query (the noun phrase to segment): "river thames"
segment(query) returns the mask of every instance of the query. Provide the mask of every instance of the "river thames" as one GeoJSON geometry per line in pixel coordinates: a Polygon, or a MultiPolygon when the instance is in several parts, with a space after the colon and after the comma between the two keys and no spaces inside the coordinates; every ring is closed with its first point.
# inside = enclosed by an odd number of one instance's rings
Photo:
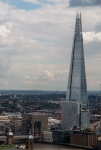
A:
{"type": "Polygon", "coordinates": [[[35,143],[34,146],[34,150],[82,150],[84,149],[75,148],[64,146],[59,145],[45,144],[35,143]]]}

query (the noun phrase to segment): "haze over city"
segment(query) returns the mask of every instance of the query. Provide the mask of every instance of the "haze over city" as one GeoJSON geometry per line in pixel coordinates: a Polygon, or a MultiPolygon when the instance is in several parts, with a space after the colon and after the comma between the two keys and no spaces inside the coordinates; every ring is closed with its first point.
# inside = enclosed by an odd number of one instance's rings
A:
{"type": "Polygon", "coordinates": [[[22,90],[26,89],[33,90],[37,89],[38,90],[66,90],[67,88],[68,75],[69,71],[71,55],[73,39],[74,33],[75,19],[76,11],[81,12],[82,16],[84,46],[85,60],[86,68],[87,84],[88,90],[99,90],[101,79],[101,16],[101,0],[74,0],[25,0],[1,0],[0,3],[0,89],[17,89],[22,90]]]}

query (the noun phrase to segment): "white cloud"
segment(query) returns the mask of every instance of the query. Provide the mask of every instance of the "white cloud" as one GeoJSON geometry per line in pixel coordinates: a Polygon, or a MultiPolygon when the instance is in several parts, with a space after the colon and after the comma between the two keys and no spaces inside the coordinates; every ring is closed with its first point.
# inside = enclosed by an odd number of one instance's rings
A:
{"type": "Polygon", "coordinates": [[[52,80],[56,80],[54,78],[54,74],[46,70],[45,69],[45,74],[44,78],[47,79],[52,80]]]}
{"type": "Polygon", "coordinates": [[[85,42],[101,42],[101,32],[95,33],[97,32],[94,31],[90,32],[83,32],[83,37],[85,42]]]}
{"type": "Polygon", "coordinates": [[[7,21],[6,24],[7,28],[12,29],[13,26],[15,26],[15,23],[11,22],[12,21],[7,21]]]}
{"type": "Polygon", "coordinates": [[[33,85],[33,82],[31,81],[24,81],[24,84],[27,85],[33,85]]]}
{"type": "Polygon", "coordinates": [[[23,41],[24,39],[24,37],[23,36],[19,36],[18,39],[19,41],[23,41]]]}
{"type": "Polygon", "coordinates": [[[30,78],[28,77],[30,76],[25,76],[26,79],[30,78]]]}
{"type": "Polygon", "coordinates": [[[39,3],[39,0],[23,0],[21,1],[28,2],[35,3],[35,4],[39,3]]]}
{"type": "Polygon", "coordinates": [[[11,32],[10,29],[7,29],[6,25],[0,25],[0,36],[3,37],[7,37],[10,33],[11,32]]]}
{"type": "Polygon", "coordinates": [[[58,4],[69,4],[69,0],[61,0],[63,1],[59,0],[43,0],[45,1],[37,0],[22,0],[25,2],[30,2],[35,4],[39,4],[43,5],[44,3],[47,4],[49,3],[50,4],[49,2],[53,2],[51,3],[55,4],[53,3],[58,4]]]}
{"type": "MultiPolygon", "coordinates": [[[[85,47],[88,45],[92,45],[93,41],[95,41],[95,47],[98,46],[97,42],[99,39],[97,34],[95,39],[95,33],[88,35],[87,31],[91,32],[95,30],[95,25],[99,22],[101,11],[100,7],[88,8],[67,8],[68,4],[67,0],[62,1],[58,0],[47,0],[49,1],[53,1],[54,5],[49,5],[44,3],[40,8],[33,10],[25,10],[17,9],[16,7],[5,4],[7,3],[0,2],[0,28],[2,25],[5,30],[1,30],[2,34],[0,37],[0,80],[1,82],[0,89],[6,89],[6,87],[3,83],[3,81],[8,81],[9,85],[8,84],[7,88],[12,89],[42,89],[55,90],[53,89],[62,90],[66,90],[67,86],[68,77],[70,62],[72,46],[74,30],[75,22],[75,16],[77,10],[82,12],[83,28],[84,33],[87,33],[84,39],[88,41],[90,37],[90,42],[86,42],[84,46],[85,47]]],[[[88,49],[90,48],[85,49],[85,56],[87,64],[87,75],[96,78],[101,74],[98,68],[101,64],[99,59],[96,59],[96,64],[94,65],[94,62],[91,62],[92,56],[93,55],[95,56],[92,61],[100,55],[100,49],[101,45],[99,43],[98,52],[97,50],[98,55],[94,55],[93,51],[95,52],[95,48],[88,49]],[[99,74],[94,75],[94,67],[99,74]],[[88,58],[88,50],[91,56],[88,58]]],[[[92,89],[92,86],[90,84],[89,77],[87,81],[89,85],[89,89],[92,89]]],[[[93,88],[93,89],[98,87],[98,81],[93,88]]],[[[33,0],[32,2],[37,3],[38,1],[33,0]]]]}
{"type": "Polygon", "coordinates": [[[5,80],[3,82],[4,85],[8,86],[9,84],[9,82],[5,80]]]}

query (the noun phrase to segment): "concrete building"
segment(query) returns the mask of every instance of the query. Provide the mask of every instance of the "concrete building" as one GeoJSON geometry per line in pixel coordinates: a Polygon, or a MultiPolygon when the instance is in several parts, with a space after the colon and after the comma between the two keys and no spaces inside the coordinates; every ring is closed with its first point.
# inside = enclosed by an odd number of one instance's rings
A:
{"type": "Polygon", "coordinates": [[[81,110],[81,128],[87,128],[89,126],[90,122],[90,114],[89,110],[81,110]]]}
{"type": "Polygon", "coordinates": [[[48,117],[48,128],[50,129],[57,128],[61,128],[61,120],[53,119],[52,117],[48,117]]]}
{"type": "Polygon", "coordinates": [[[20,118],[12,118],[11,123],[11,129],[13,133],[14,134],[18,134],[16,133],[21,134],[22,126],[22,117],[18,117],[20,118]]]}
{"type": "Polygon", "coordinates": [[[21,117],[21,113],[19,112],[12,112],[14,113],[10,112],[3,112],[2,111],[1,116],[8,116],[10,118],[14,118],[12,117],[17,118],[21,117]]]}
{"type": "Polygon", "coordinates": [[[39,135],[43,135],[43,132],[48,130],[48,115],[47,114],[33,113],[29,113],[27,114],[23,114],[22,117],[22,128],[23,126],[22,131],[22,135],[25,135],[29,133],[29,131],[35,136],[39,135]]]}
{"type": "Polygon", "coordinates": [[[101,118],[100,115],[91,115],[90,117],[90,121],[91,123],[95,123],[101,120],[99,119],[101,118]]]}
{"type": "Polygon", "coordinates": [[[79,128],[80,124],[80,116],[81,106],[79,102],[71,101],[66,101],[62,102],[62,106],[61,104],[62,110],[62,114],[61,127],[64,128],[70,128],[74,126],[78,126],[79,128]]]}
{"type": "Polygon", "coordinates": [[[58,144],[63,143],[70,143],[70,136],[71,130],[54,130],[52,131],[52,135],[53,143],[57,144],[56,143],[58,144]]]}
{"type": "Polygon", "coordinates": [[[10,118],[7,116],[0,116],[0,122],[9,123],[10,123],[10,118]]]}
{"type": "Polygon", "coordinates": [[[2,122],[0,122],[0,134],[1,136],[3,132],[4,133],[5,128],[4,127],[4,123],[2,122]]]}
{"type": "Polygon", "coordinates": [[[7,133],[9,128],[11,128],[11,129],[13,133],[14,134],[20,130],[21,130],[22,126],[22,116],[21,118],[19,113],[8,113],[4,112],[4,114],[3,112],[1,117],[0,115],[0,131],[5,132],[7,133]]]}
{"type": "Polygon", "coordinates": [[[50,131],[44,131],[43,134],[43,141],[47,143],[52,143],[53,141],[52,136],[52,132],[50,131]]]}

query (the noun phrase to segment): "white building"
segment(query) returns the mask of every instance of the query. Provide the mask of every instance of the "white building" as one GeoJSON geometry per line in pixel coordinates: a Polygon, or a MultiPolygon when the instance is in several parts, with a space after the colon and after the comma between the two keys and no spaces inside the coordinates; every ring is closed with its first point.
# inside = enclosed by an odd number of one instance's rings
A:
{"type": "Polygon", "coordinates": [[[48,117],[48,129],[55,128],[60,128],[61,126],[61,120],[53,119],[52,117],[48,117]]]}

